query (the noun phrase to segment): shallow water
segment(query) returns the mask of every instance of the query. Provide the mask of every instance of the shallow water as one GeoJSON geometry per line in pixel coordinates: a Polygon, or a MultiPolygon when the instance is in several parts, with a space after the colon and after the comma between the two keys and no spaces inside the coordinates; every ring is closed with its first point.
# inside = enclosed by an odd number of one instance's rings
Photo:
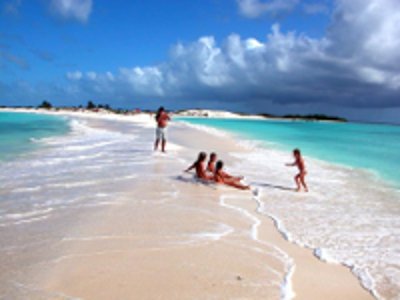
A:
{"type": "Polygon", "coordinates": [[[36,146],[11,160],[0,162],[0,180],[1,184],[0,197],[0,242],[1,264],[4,271],[0,277],[0,296],[10,299],[36,298],[37,293],[39,299],[50,298],[55,295],[44,295],[35,290],[35,283],[25,276],[30,270],[42,262],[57,258],[57,253],[63,246],[63,239],[70,228],[78,227],[91,215],[105,207],[111,207],[128,200],[126,192],[142,168],[146,168],[152,155],[151,150],[143,147],[143,140],[138,136],[139,129],[132,128],[129,134],[88,127],[83,121],[71,120],[71,131],[59,136],[35,138],[36,146]]]}
{"type": "Polygon", "coordinates": [[[47,137],[63,135],[67,133],[70,129],[66,118],[39,114],[0,112],[0,160],[13,159],[18,156],[36,149],[39,145],[34,141],[47,137]]]}

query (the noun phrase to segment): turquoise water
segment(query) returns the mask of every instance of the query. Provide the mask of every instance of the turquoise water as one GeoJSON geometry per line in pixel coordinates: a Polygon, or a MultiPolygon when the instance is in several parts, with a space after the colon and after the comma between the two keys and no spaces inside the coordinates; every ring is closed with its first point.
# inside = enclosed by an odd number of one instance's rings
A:
{"type": "Polygon", "coordinates": [[[260,141],[276,143],[276,147],[285,151],[290,151],[295,148],[300,148],[304,155],[310,156],[330,162],[343,164],[347,166],[366,169],[372,171],[393,184],[400,187],[400,171],[399,167],[400,157],[400,126],[372,124],[293,121],[281,121],[259,120],[199,118],[178,118],[193,124],[206,125],[239,134],[244,137],[260,141]]]}
{"type": "Polygon", "coordinates": [[[34,141],[43,138],[65,134],[69,131],[69,127],[67,119],[55,116],[37,114],[0,112],[0,160],[7,160],[36,149],[40,145],[34,141]]]}

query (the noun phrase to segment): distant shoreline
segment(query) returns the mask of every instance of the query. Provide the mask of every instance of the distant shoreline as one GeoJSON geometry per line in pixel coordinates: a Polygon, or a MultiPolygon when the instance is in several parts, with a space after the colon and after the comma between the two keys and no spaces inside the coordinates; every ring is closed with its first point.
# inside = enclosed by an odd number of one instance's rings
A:
{"type": "Polygon", "coordinates": [[[217,118],[222,117],[245,118],[261,119],[282,120],[288,120],[319,121],[345,122],[348,122],[348,120],[344,118],[335,116],[329,116],[321,114],[292,115],[291,114],[280,116],[269,114],[262,113],[258,114],[234,113],[226,111],[218,110],[191,109],[192,110],[180,110],[175,113],[180,116],[189,117],[194,117],[217,118]]]}
{"type": "MultiPolygon", "coordinates": [[[[307,121],[323,121],[344,123],[349,121],[344,118],[319,114],[295,115],[288,115],[278,116],[264,113],[256,114],[236,113],[224,110],[189,109],[187,110],[170,111],[172,115],[180,117],[216,118],[248,119],[269,120],[307,121]]],[[[140,114],[147,114],[151,115],[155,113],[154,111],[148,111],[116,109],[100,107],[90,109],[79,107],[53,107],[49,108],[35,107],[14,107],[0,106],[0,111],[19,112],[60,113],[82,113],[86,115],[105,115],[130,116],[140,114]]]]}

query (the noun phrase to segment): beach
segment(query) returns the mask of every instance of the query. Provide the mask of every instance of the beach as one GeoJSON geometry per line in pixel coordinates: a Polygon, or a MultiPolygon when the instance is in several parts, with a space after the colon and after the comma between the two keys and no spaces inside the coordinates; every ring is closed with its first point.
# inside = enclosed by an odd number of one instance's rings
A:
{"type": "MultiPolygon", "coordinates": [[[[147,114],[122,117],[65,113],[59,115],[67,115],[73,128],[69,135],[43,139],[44,148],[20,160],[2,163],[1,179],[3,179],[0,233],[1,239],[1,254],[0,297],[6,299],[261,299],[374,299],[372,292],[363,287],[359,279],[349,268],[339,263],[327,263],[317,258],[318,253],[290,236],[285,236],[282,226],[274,216],[262,213],[270,204],[279,205],[280,201],[290,199],[298,205],[307,201],[305,194],[299,195],[289,188],[279,189],[261,188],[259,194],[216,185],[200,183],[182,171],[195,160],[199,151],[215,151],[224,161],[229,171],[238,173],[245,170],[242,157],[251,155],[252,148],[234,139],[232,135],[176,122],[171,123],[166,155],[152,151],[155,121],[147,114]],[[17,207],[12,202],[18,201],[17,207]]],[[[271,169],[262,170],[271,176],[267,184],[276,179],[277,184],[287,187],[294,184],[286,178],[274,178],[277,174],[274,168],[281,163],[280,158],[271,154],[271,169]]],[[[382,299],[396,299],[396,286],[378,290],[382,299]]]]}

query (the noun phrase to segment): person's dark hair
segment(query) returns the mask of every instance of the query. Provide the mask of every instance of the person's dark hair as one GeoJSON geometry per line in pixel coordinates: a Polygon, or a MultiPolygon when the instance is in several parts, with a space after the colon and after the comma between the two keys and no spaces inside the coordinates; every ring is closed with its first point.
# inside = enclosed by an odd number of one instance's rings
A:
{"type": "Polygon", "coordinates": [[[219,162],[218,160],[215,167],[215,171],[218,171],[222,169],[223,167],[223,161],[219,160],[219,162]]]}
{"type": "Polygon", "coordinates": [[[164,112],[164,110],[165,110],[163,106],[160,106],[158,110],[155,118],[157,119],[155,120],[158,120],[162,112],[164,112]]]}
{"type": "Polygon", "coordinates": [[[210,155],[210,159],[215,159],[217,156],[218,155],[214,152],[213,151],[210,155]]]}
{"type": "Polygon", "coordinates": [[[297,148],[293,150],[293,153],[296,155],[300,155],[301,154],[299,149],[297,148]]]}
{"type": "Polygon", "coordinates": [[[197,162],[200,162],[205,160],[207,156],[208,155],[204,152],[200,152],[198,156],[197,162]]]}

